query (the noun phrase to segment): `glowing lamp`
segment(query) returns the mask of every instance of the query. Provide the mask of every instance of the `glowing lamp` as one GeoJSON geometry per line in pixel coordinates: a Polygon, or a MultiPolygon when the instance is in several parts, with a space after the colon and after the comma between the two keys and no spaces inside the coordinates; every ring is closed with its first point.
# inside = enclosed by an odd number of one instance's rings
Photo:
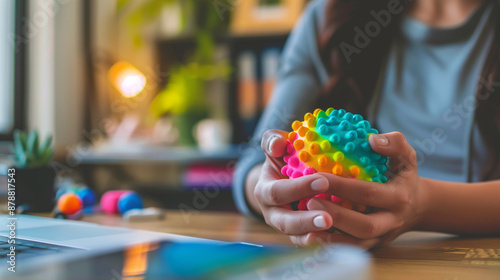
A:
{"type": "Polygon", "coordinates": [[[131,98],[136,96],[142,92],[145,87],[147,81],[145,76],[136,68],[131,64],[127,62],[123,61],[119,61],[112,65],[108,73],[108,77],[113,86],[126,98],[131,98]]]}

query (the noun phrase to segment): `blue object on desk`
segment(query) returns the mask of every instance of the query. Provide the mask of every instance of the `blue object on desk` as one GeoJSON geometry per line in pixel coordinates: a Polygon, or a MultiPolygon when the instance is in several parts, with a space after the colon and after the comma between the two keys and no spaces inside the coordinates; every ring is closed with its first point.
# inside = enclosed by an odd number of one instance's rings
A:
{"type": "Polygon", "coordinates": [[[137,193],[133,192],[129,192],[124,194],[119,198],[118,203],[118,208],[119,212],[123,214],[132,209],[142,209],[143,207],[143,203],[141,198],[137,193]]]}
{"type": "Polygon", "coordinates": [[[96,196],[94,192],[91,189],[87,188],[80,188],[77,190],[77,194],[81,199],[83,203],[83,206],[86,207],[94,205],[96,202],[96,196]]]}

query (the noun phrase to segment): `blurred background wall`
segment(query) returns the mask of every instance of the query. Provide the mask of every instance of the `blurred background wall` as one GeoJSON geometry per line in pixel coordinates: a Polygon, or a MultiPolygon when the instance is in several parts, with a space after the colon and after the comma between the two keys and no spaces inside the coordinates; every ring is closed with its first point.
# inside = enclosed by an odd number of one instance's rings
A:
{"type": "Polygon", "coordinates": [[[29,38],[29,46],[28,65],[26,69],[28,80],[27,103],[28,129],[38,129],[43,135],[53,134],[58,152],[62,153],[66,152],[66,147],[74,145],[80,141],[83,127],[85,88],[84,63],[82,38],[81,34],[82,28],[82,1],[29,0],[29,13],[26,19],[31,28],[26,34],[29,38]]]}

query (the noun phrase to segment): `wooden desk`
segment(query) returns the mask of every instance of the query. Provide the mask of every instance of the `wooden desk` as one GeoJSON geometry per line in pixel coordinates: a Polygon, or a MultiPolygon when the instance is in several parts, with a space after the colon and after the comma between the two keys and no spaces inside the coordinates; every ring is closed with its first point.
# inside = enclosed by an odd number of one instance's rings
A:
{"type": "MultiPolygon", "coordinates": [[[[470,279],[500,280],[500,238],[458,238],[452,235],[420,232],[409,232],[396,239],[390,246],[370,251],[373,257],[374,269],[374,279],[388,280],[397,279],[463,280],[470,279]]],[[[84,221],[105,225],[157,231],[227,241],[240,241],[263,244],[291,244],[287,236],[282,235],[259,221],[234,213],[204,212],[182,213],[178,211],[168,211],[163,221],[126,222],[117,216],[98,215],[84,217],[84,221]]]]}

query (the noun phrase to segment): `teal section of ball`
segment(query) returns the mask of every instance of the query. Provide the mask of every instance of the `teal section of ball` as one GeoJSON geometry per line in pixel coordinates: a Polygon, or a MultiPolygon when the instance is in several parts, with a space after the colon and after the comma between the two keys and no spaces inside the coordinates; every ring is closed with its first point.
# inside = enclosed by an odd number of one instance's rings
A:
{"type": "Polygon", "coordinates": [[[327,139],[335,149],[343,152],[346,157],[359,164],[363,169],[367,171],[373,182],[387,182],[387,178],[384,174],[387,170],[386,162],[388,158],[373,151],[367,139],[368,135],[380,133],[376,129],[372,128],[369,122],[363,119],[362,115],[347,112],[343,109],[333,110],[328,116],[323,110],[318,113],[316,122],[317,132],[323,139],[327,139]]]}

